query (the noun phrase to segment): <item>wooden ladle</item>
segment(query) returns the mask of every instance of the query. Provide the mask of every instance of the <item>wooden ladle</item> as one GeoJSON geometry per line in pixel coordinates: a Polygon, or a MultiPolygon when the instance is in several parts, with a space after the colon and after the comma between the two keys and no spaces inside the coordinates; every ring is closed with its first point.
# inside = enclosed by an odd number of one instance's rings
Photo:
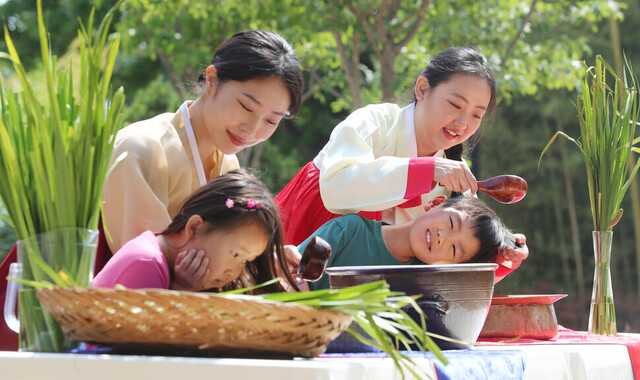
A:
{"type": "Polygon", "coordinates": [[[527,189],[527,182],[521,177],[513,175],[501,175],[481,181],[478,181],[478,190],[488,195],[501,203],[510,204],[518,202],[526,195],[527,189]]]}
{"type": "Polygon", "coordinates": [[[304,250],[296,273],[292,274],[297,278],[312,282],[319,280],[323,275],[332,251],[330,245],[324,240],[317,236],[311,238],[304,250]]]}

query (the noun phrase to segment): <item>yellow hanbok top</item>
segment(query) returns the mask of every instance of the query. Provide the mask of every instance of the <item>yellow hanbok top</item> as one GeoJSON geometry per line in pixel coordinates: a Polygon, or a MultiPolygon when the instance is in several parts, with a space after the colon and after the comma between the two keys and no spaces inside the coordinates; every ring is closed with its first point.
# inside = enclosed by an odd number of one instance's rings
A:
{"type": "MultiPolygon", "coordinates": [[[[103,193],[103,223],[111,251],[115,253],[123,244],[147,230],[162,231],[167,227],[179,210],[183,202],[201,186],[199,180],[181,113],[164,113],[150,119],[136,122],[120,130],[117,134],[111,161],[112,169],[107,176],[103,193]]],[[[208,180],[240,167],[236,155],[226,155],[216,149],[213,159],[215,165],[209,173],[205,173],[208,180]]]]}

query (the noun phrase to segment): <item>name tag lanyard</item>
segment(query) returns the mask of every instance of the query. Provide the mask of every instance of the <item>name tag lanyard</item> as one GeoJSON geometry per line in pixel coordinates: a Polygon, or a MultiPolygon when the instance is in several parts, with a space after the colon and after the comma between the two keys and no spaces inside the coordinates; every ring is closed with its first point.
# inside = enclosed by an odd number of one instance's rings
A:
{"type": "Polygon", "coordinates": [[[196,170],[199,180],[201,186],[204,186],[207,182],[207,181],[198,147],[193,129],[190,119],[188,108],[188,102],[184,102],[180,107],[181,112],[187,135],[189,144],[196,170]]]}

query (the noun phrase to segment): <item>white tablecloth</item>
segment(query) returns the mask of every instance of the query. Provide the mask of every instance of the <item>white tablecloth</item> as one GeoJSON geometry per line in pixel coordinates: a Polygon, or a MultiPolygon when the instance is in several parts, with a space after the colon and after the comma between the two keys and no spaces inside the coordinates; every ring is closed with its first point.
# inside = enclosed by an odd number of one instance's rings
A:
{"type": "MultiPolygon", "coordinates": [[[[95,379],[124,380],[128,379],[173,380],[186,379],[203,380],[207,379],[260,380],[281,379],[304,380],[381,380],[402,379],[390,358],[343,357],[323,357],[311,359],[298,358],[291,360],[219,358],[198,358],[126,355],[30,353],[22,352],[0,352],[0,379],[21,380],[80,380],[95,379]]],[[[584,345],[527,345],[509,346],[508,352],[521,351],[526,363],[522,379],[563,380],[597,379],[608,380],[633,380],[634,376],[626,347],[622,345],[606,344],[584,345]]],[[[470,350],[457,351],[448,367],[443,370],[455,373],[459,366],[465,366],[464,355],[489,353],[500,356],[506,348],[498,346],[477,346],[470,350]]],[[[434,362],[426,358],[415,359],[427,373],[436,378],[434,362]]],[[[483,368],[483,374],[476,370],[473,374],[478,378],[494,379],[489,368],[483,368]]],[[[440,373],[441,379],[451,375],[440,373]]]]}

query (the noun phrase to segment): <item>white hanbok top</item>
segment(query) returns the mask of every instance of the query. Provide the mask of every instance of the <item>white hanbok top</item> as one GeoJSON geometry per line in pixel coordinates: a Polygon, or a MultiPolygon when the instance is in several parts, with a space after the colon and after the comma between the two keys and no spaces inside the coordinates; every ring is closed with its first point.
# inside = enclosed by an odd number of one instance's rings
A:
{"type": "Polygon", "coordinates": [[[328,210],[337,214],[343,214],[364,211],[382,211],[383,220],[393,224],[399,224],[412,220],[424,212],[424,205],[430,200],[440,195],[449,195],[445,188],[433,183],[433,173],[435,157],[444,157],[444,151],[438,151],[433,157],[418,157],[416,139],[414,129],[414,104],[401,108],[394,104],[386,103],[366,106],[353,112],[333,130],[329,141],[313,161],[320,171],[320,190],[323,203],[328,210]]]}

